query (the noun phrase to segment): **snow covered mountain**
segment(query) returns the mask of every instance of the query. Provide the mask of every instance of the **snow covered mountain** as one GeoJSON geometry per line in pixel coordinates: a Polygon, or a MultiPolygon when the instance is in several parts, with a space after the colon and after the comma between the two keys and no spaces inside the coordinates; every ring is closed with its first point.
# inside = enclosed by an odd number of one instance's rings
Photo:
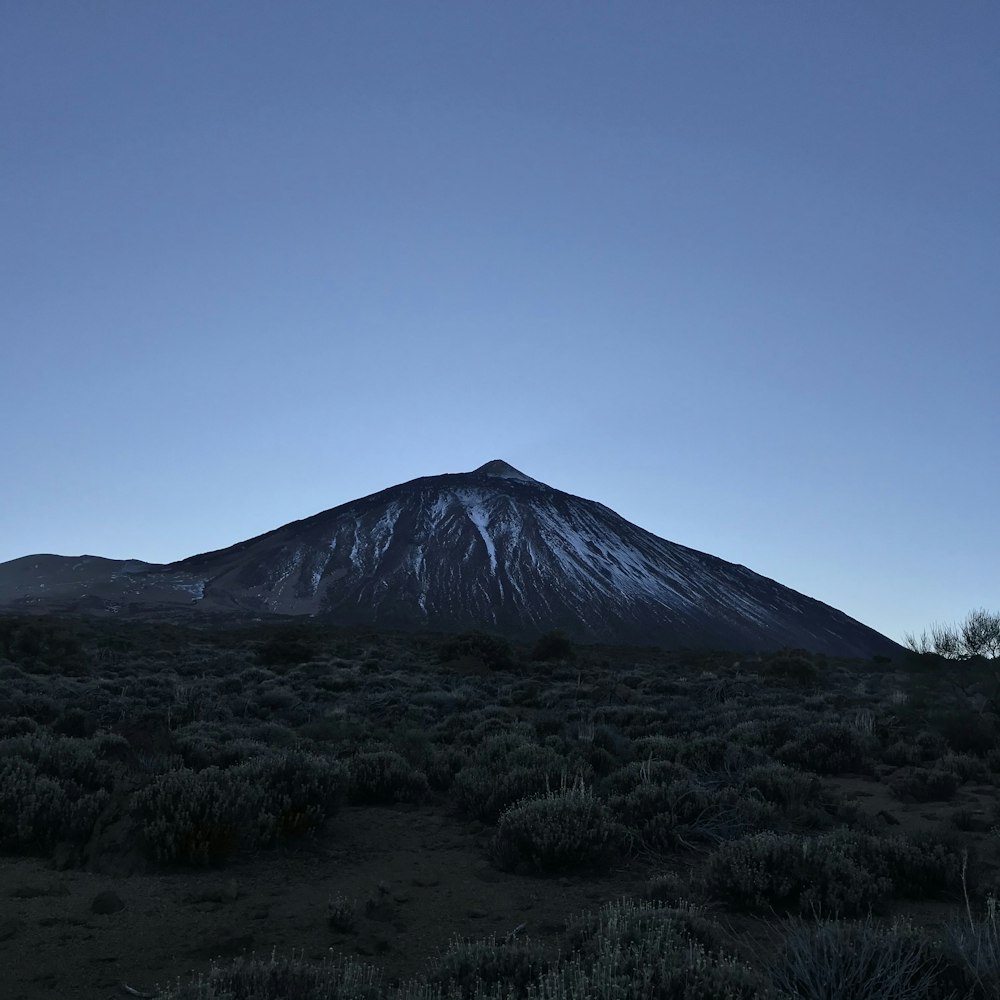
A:
{"type": "Polygon", "coordinates": [[[790,645],[841,656],[893,655],[900,648],[889,639],[840,612],[740,566],[660,538],[627,521],[603,505],[558,491],[496,459],[469,473],[420,478],[343,505],[227,548],[164,565],[83,557],[31,556],[0,565],[0,606],[134,611],[168,605],[247,612],[321,616],[338,623],[441,630],[480,628],[517,636],[533,636],[557,626],[579,640],[738,649],[774,649],[790,645]]]}

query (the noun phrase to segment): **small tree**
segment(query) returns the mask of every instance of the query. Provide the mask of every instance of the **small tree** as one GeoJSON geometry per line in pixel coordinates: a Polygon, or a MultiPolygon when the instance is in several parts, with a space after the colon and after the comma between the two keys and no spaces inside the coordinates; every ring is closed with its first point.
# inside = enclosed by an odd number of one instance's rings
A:
{"type": "Polygon", "coordinates": [[[975,657],[995,658],[1000,657],[1000,613],[987,611],[984,607],[969,612],[964,621],[958,624],[944,625],[936,624],[931,627],[930,634],[925,629],[918,638],[914,633],[905,633],[904,641],[908,648],[920,654],[933,653],[949,659],[967,659],[975,657]]]}

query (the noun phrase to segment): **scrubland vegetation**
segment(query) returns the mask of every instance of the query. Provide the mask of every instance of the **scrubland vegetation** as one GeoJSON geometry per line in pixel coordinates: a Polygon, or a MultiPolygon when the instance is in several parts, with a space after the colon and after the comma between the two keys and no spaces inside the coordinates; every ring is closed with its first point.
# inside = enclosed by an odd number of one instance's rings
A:
{"type": "Polygon", "coordinates": [[[8,857],[47,857],[57,868],[152,873],[231,868],[272,852],[275,865],[299,846],[330,835],[331,823],[344,808],[428,807],[484,825],[483,861],[502,873],[542,883],[644,867],[651,871],[644,893],[568,914],[556,939],[537,940],[523,931],[458,938],[442,953],[426,955],[409,979],[389,979],[351,950],[351,939],[382,901],[334,897],[321,915],[340,946],[323,959],[276,952],[208,962],[194,975],[159,984],[159,1000],[333,1000],[341,998],[705,998],[992,998],[1000,995],[1000,932],[996,920],[1000,755],[996,665],[981,656],[959,661],[924,650],[894,663],[830,661],[796,650],[761,656],[576,646],[553,634],[523,646],[489,635],[421,636],[352,632],[301,624],[211,627],[12,617],[0,619],[0,850],[8,857]],[[882,789],[887,805],[876,813],[850,792],[852,782],[882,789]],[[917,830],[893,811],[924,803],[932,822],[917,830]],[[949,916],[941,926],[922,926],[920,906],[932,900],[949,916]]]}

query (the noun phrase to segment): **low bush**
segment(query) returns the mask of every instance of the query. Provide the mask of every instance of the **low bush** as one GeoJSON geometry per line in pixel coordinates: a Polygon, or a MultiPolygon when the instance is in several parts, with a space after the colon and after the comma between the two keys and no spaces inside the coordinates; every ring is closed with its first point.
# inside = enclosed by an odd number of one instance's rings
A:
{"type": "Polygon", "coordinates": [[[358,902],[339,894],[329,898],[327,908],[327,924],[335,931],[342,933],[355,933],[358,925],[358,902]]]}
{"type": "Polygon", "coordinates": [[[473,940],[455,939],[440,956],[431,962],[427,977],[434,984],[450,995],[454,990],[465,1000],[470,1000],[479,993],[488,991],[495,987],[512,990],[520,997],[526,994],[528,986],[548,971],[552,964],[541,946],[527,938],[515,937],[499,942],[492,936],[485,939],[473,940]]]}
{"type": "Polygon", "coordinates": [[[849,724],[832,721],[824,721],[808,725],[795,737],[776,750],[774,756],[778,761],[821,774],[830,775],[849,773],[872,774],[877,741],[874,737],[863,734],[849,724]]]}
{"type": "Polygon", "coordinates": [[[86,790],[109,789],[114,785],[116,774],[115,765],[97,755],[98,744],[92,740],[72,737],[57,737],[46,731],[39,731],[29,735],[9,737],[0,741],[0,761],[16,757],[34,764],[39,774],[52,778],[60,782],[70,782],[86,790]]]}
{"type": "Polygon", "coordinates": [[[825,835],[827,842],[837,842],[877,878],[888,878],[895,893],[906,898],[921,899],[959,891],[962,883],[963,847],[958,841],[945,835],[919,835],[911,838],[900,835],[887,837],[847,830],[838,830],[825,835]]]}
{"type": "Polygon", "coordinates": [[[954,770],[938,767],[930,769],[913,768],[894,775],[889,781],[889,785],[895,795],[902,800],[920,802],[951,801],[957,793],[960,783],[959,777],[954,770]]]}
{"type": "Polygon", "coordinates": [[[10,737],[29,735],[34,734],[39,730],[39,726],[35,719],[25,716],[16,716],[0,717],[0,741],[10,737]]]}
{"type": "Polygon", "coordinates": [[[492,856],[496,865],[503,870],[527,870],[546,874],[585,869],[604,869],[621,849],[622,831],[609,810],[581,781],[572,786],[550,792],[542,797],[524,800],[510,807],[500,816],[492,847],[492,856]]]}
{"type": "Polygon", "coordinates": [[[626,795],[641,785],[656,784],[668,784],[672,781],[692,780],[695,776],[690,769],[671,760],[654,759],[650,758],[643,761],[633,761],[614,771],[602,782],[602,790],[609,796],[626,795]]]}
{"type": "Polygon", "coordinates": [[[741,908],[760,911],[770,908],[831,917],[853,917],[881,904],[893,894],[916,900],[960,889],[962,877],[963,855],[960,845],[947,839],[884,837],[841,828],[811,838],[790,834],[762,833],[720,846],[708,860],[705,884],[722,898],[741,908]]]}
{"type": "Polygon", "coordinates": [[[240,846],[251,848],[263,847],[317,828],[339,807],[345,781],[341,768],[321,758],[290,754],[259,757],[226,770],[213,766],[198,771],[182,768],[158,775],[133,795],[133,808],[141,820],[144,843],[149,854],[157,861],[207,865],[223,862],[240,846]]]}
{"type": "Polygon", "coordinates": [[[611,809],[633,833],[641,846],[652,851],[672,850],[680,846],[690,847],[699,842],[718,842],[771,826],[774,818],[774,807],[757,799],[748,798],[733,788],[714,789],[708,788],[691,779],[667,782],[639,784],[626,794],[611,796],[608,801],[611,809]]]}
{"type": "Polygon", "coordinates": [[[600,1000],[712,1000],[765,1000],[771,996],[768,984],[749,967],[721,951],[719,929],[692,907],[661,907],[655,904],[625,900],[604,908],[595,919],[588,917],[582,926],[570,924],[570,940],[577,944],[572,956],[539,980],[534,995],[545,1000],[578,1000],[583,996],[600,1000]]]}
{"type": "Polygon", "coordinates": [[[723,950],[724,936],[718,924],[707,917],[701,907],[686,902],[668,906],[660,902],[645,900],[622,899],[572,917],[567,921],[566,944],[574,952],[593,955],[610,945],[620,947],[637,946],[648,948],[654,944],[664,950],[675,950],[695,943],[709,952],[720,954],[723,950]]]}
{"type": "Polygon", "coordinates": [[[796,835],[764,832],[723,844],[709,857],[705,875],[706,887],[736,908],[760,912],[772,909],[817,915],[850,917],[864,913],[891,893],[893,883],[887,878],[876,878],[853,858],[846,846],[821,838],[806,838],[796,835]]]}
{"type": "Polygon", "coordinates": [[[913,742],[904,740],[897,740],[882,750],[881,757],[883,762],[894,767],[915,766],[923,762],[924,756],[922,749],[913,742]]]}
{"type": "Polygon", "coordinates": [[[985,913],[974,917],[970,909],[966,919],[953,920],[948,926],[948,954],[954,966],[961,972],[970,1000],[993,1000],[1000,995],[1000,913],[996,898],[990,894],[986,901],[985,913]]]}
{"type": "Polygon", "coordinates": [[[489,739],[476,751],[471,762],[455,775],[453,789],[459,808],[469,815],[486,822],[496,822],[501,812],[520,799],[541,795],[578,773],[586,779],[591,775],[582,761],[571,759],[551,748],[503,735],[489,739]]]}
{"type": "Polygon", "coordinates": [[[787,812],[818,803],[822,796],[822,784],[816,776],[778,763],[771,763],[750,768],[740,777],[740,787],[747,790],[754,790],[765,800],[787,812]]]}
{"type": "Polygon", "coordinates": [[[273,954],[268,958],[257,956],[241,957],[227,962],[213,961],[207,972],[196,975],[185,982],[179,980],[158,990],[157,1000],[311,1000],[382,1000],[384,993],[380,974],[375,968],[350,959],[327,959],[317,962],[308,961],[302,957],[280,957],[273,954]]]}
{"type": "Polygon", "coordinates": [[[233,775],[213,766],[197,772],[187,769],[174,770],[158,776],[133,796],[133,804],[142,820],[142,832],[147,852],[158,861],[208,865],[223,862],[238,846],[242,830],[256,796],[251,796],[233,780],[233,775]]]}
{"type": "Polygon", "coordinates": [[[401,754],[390,750],[376,750],[356,754],[348,760],[349,790],[350,801],[357,804],[366,803],[419,802],[425,799],[429,790],[428,780],[424,773],[412,767],[401,754]]]}
{"type": "Polygon", "coordinates": [[[17,756],[0,758],[0,850],[18,853],[46,852],[62,841],[79,845],[87,842],[97,819],[110,797],[106,789],[87,789],[71,779],[55,777],[45,773],[37,764],[17,756]]]}
{"type": "Polygon", "coordinates": [[[982,758],[962,753],[944,755],[940,763],[941,767],[955,772],[961,783],[977,782],[986,783],[991,781],[991,773],[988,765],[982,758]]]}
{"type": "Polygon", "coordinates": [[[694,773],[725,778],[737,774],[747,768],[767,762],[767,755],[759,750],[719,735],[709,735],[695,732],[674,736],[659,736],[645,737],[636,741],[636,749],[641,756],[652,762],[667,761],[682,765],[694,773]]]}
{"type": "Polygon", "coordinates": [[[784,996],[813,1000],[835,997],[840,1000],[937,1000],[943,995],[940,957],[925,938],[902,922],[888,927],[877,924],[868,917],[860,922],[823,921],[810,925],[797,918],[792,919],[782,947],[768,967],[772,983],[784,996]]]}

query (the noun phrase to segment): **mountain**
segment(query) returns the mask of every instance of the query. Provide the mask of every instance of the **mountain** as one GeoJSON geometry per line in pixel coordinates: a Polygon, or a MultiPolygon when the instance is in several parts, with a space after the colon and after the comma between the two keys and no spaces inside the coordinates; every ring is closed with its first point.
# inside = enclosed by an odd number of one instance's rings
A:
{"type": "Polygon", "coordinates": [[[556,627],[583,641],[758,650],[797,647],[839,656],[894,655],[897,644],[839,611],[740,566],[652,535],[601,504],[558,491],[496,459],[471,472],[420,478],[281,527],[236,545],[168,564],[38,555],[0,564],[0,606],[28,610],[83,610],[141,613],[167,607],[316,616],[338,623],[441,630],[480,628],[525,638],[556,627]]]}

